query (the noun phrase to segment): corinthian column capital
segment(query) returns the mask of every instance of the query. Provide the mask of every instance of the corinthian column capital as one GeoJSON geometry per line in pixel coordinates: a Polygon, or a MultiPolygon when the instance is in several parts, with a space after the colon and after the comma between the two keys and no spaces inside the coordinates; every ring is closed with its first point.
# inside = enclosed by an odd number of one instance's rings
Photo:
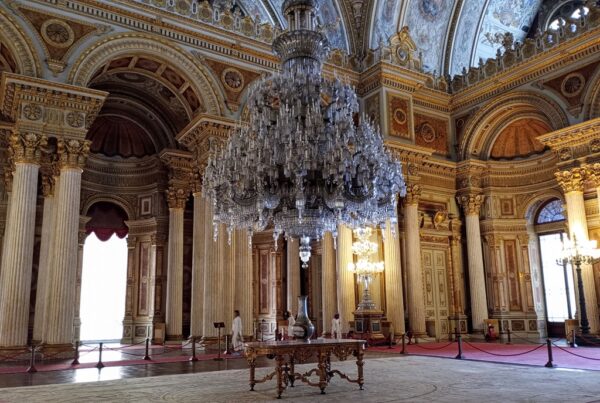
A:
{"type": "Polygon", "coordinates": [[[90,149],[91,142],[88,140],[60,139],[58,142],[57,152],[59,161],[60,168],[73,167],[83,169],[90,149]]]}
{"type": "Polygon", "coordinates": [[[555,176],[564,193],[577,192],[583,192],[584,188],[584,183],[587,175],[586,168],[577,167],[569,170],[561,171],[555,173],[555,176]]]}
{"type": "Polygon", "coordinates": [[[407,205],[414,205],[418,204],[421,195],[421,191],[422,189],[420,184],[410,184],[406,186],[406,195],[404,199],[404,203],[407,205]]]}
{"type": "Polygon", "coordinates": [[[461,205],[466,216],[471,215],[479,215],[480,210],[483,202],[485,198],[485,196],[481,194],[476,194],[470,193],[472,194],[465,194],[457,196],[457,202],[461,205]]]}
{"type": "Polygon", "coordinates": [[[9,144],[12,160],[16,163],[29,163],[40,164],[41,160],[42,149],[47,143],[47,137],[40,134],[28,132],[21,133],[12,133],[10,137],[9,144]]]}
{"type": "Polygon", "coordinates": [[[592,164],[586,165],[586,178],[593,186],[597,188],[600,187],[600,163],[594,163],[592,164]]]}
{"type": "Polygon", "coordinates": [[[189,195],[189,189],[172,185],[166,190],[167,201],[169,208],[174,208],[183,209],[185,208],[185,204],[189,195]]]}

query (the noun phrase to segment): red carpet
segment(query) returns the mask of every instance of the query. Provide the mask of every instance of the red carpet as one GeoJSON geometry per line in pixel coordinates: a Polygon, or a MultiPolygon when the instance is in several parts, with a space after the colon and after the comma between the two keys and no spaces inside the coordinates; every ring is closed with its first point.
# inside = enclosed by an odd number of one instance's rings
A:
{"type": "MultiPolygon", "coordinates": [[[[546,344],[513,344],[509,345],[500,343],[468,342],[463,341],[462,353],[463,359],[492,362],[544,366],[548,361],[548,351],[546,344]]],[[[592,347],[582,347],[574,348],[552,345],[553,363],[555,367],[579,369],[600,370],[600,348],[592,347]]],[[[458,343],[441,342],[439,343],[425,343],[406,345],[405,351],[409,354],[448,358],[455,358],[458,353],[458,343]]],[[[398,355],[401,351],[401,346],[395,346],[391,349],[381,346],[368,348],[372,351],[387,352],[398,355]]]]}
{"type": "MultiPolygon", "coordinates": [[[[103,361],[104,367],[109,367],[135,365],[143,365],[163,363],[184,362],[188,362],[191,356],[183,355],[178,356],[164,357],[152,357],[152,360],[135,359],[127,360],[103,361]]],[[[36,368],[38,372],[52,371],[74,369],[95,368],[98,362],[86,362],[71,366],[70,361],[66,363],[64,362],[53,364],[36,363],[36,368]]],[[[19,373],[23,373],[27,372],[28,365],[22,366],[0,367],[0,374],[19,373]]],[[[204,354],[200,355],[196,355],[199,361],[211,360],[217,357],[217,354],[204,354]]],[[[243,358],[243,356],[235,355],[221,355],[222,358],[227,359],[236,359],[243,358]]]]}

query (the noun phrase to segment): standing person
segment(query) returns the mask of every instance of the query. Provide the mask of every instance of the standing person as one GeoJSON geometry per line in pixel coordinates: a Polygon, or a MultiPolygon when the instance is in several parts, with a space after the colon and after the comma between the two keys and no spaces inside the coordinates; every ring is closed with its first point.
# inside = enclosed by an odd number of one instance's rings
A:
{"type": "Polygon", "coordinates": [[[332,338],[339,339],[337,340],[342,339],[341,329],[341,325],[340,316],[337,312],[332,320],[332,324],[331,329],[332,338]]]}
{"type": "Polygon", "coordinates": [[[239,310],[234,311],[235,316],[232,323],[232,344],[234,352],[238,352],[241,351],[243,343],[242,328],[242,323],[239,310]]]}
{"type": "Polygon", "coordinates": [[[293,315],[288,311],[288,331],[287,329],[288,336],[290,339],[294,337],[293,330],[294,325],[295,323],[295,319],[293,315]]]}

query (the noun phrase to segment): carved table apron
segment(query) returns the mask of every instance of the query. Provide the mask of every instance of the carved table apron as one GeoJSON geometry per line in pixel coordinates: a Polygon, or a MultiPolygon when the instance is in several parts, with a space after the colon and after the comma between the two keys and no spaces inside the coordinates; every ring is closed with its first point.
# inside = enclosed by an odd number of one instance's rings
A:
{"type": "Polygon", "coordinates": [[[292,340],[244,343],[245,354],[250,367],[250,390],[253,391],[255,384],[265,382],[277,376],[277,398],[281,398],[282,393],[288,385],[292,387],[297,379],[311,386],[318,387],[324,395],[325,389],[332,377],[336,375],[352,383],[357,383],[362,391],[364,382],[363,373],[364,340],[344,339],[339,340],[333,339],[321,339],[312,341],[292,340]],[[331,368],[331,355],[342,361],[351,355],[356,357],[358,376],[355,380],[340,371],[331,368]],[[275,358],[275,370],[259,380],[255,379],[256,358],[260,356],[266,356],[270,358],[275,358]],[[303,363],[313,356],[317,356],[318,366],[304,373],[295,372],[295,364],[303,363]],[[318,382],[311,381],[310,377],[315,374],[319,377],[318,382]]]}

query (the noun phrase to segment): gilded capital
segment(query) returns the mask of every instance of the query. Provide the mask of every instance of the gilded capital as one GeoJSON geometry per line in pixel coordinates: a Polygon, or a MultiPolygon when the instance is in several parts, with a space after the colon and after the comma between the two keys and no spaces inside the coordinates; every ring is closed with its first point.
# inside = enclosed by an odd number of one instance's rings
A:
{"type": "Polygon", "coordinates": [[[404,203],[407,205],[414,205],[418,204],[421,194],[422,187],[418,184],[410,184],[406,186],[406,195],[404,199],[404,203]]]}
{"type": "Polygon", "coordinates": [[[58,142],[57,152],[60,168],[72,167],[83,169],[89,153],[91,141],[87,140],[61,139],[58,142]]]}
{"type": "Polygon", "coordinates": [[[185,208],[185,204],[187,200],[189,193],[189,189],[184,188],[182,187],[178,187],[171,185],[166,191],[167,202],[170,209],[174,208],[183,209],[185,208]]]}
{"type": "Polygon", "coordinates": [[[592,164],[586,165],[586,174],[587,178],[594,187],[600,187],[600,163],[594,163],[592,164]]]}
{"type": "Polygon", "coordinates": [[[41,160],[42,149],[47,143],[47,137],[40,134],[26,132],[24,133],[12,133],[10,137],[9,146],[12,159],[15,163],[29,163],[40,164],[41,160]]]}
{"type": "Polygon", "coordinates": [[[465,194],[457,197],[457,202],[461,205],[466,216],[471,215],[479,215],[480,209],[485,197],[484,195],[480,194],[465,194]]]}
{"type": "Polygon", "coordinates": [[[569,170],[561,171],[555,173],[555,176],[564,193],[577,192],[583,192],[584,188],[584,182],[586,179],[586,169],[578,167],[579,168],[573,168],[569,170]]]}

